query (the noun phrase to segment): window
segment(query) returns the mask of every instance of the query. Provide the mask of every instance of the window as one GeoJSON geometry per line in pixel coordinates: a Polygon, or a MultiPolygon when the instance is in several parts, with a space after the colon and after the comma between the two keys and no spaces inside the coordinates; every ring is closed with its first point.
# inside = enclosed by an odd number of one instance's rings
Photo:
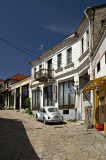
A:
{"type": "Polygon", "coordinates": [[[101,29],[103,27],[106,22],[106,20],[104,19],[102,20],[101,21],[101,29]]]}
{"type": "Polygon", "coordinates": [[[62,109],[62,108],[66,109],[66,107],[73,108],[75,103],[75,96],[74,89],[74,85],[73,85],[71,80],[64,82],[59,84],[59,108],[62,109]]]}
{"type": "Polygon", "coordinates": [[[35,90],[37,91],[33,91],[32,94],[32,110],[36,109],[40,107],[40,90],[35,90]]]}
{"type": "Polygon", "coordinates": [[[41,107],[40,112],[43,112],[43,108],[42,109],[41,107]]]}
{"type": "Polygon", "coordinates": [[[59,112],[58,108],[49,108],[48,111],[51,112],[59,112]]]}
{"type": "Polygon", "coordinates": [[[53,94],[53,89],[52,84],[51,86],[45,87],[44,90],[44,105],[46,106],[50,106],[54,105],[53,94]]]}
{"type": "Polygon", "coordinates": [[[69,114],[69,110],[63,110],[63,114],[69,114]]]}
{"type": "Polygon", "coordinates": [[[34,77],[36,80],[36,68],[34,68],[34,77]]]}
{"type": "Polygon", "coordinates": [[[81,41],[81,49],[83,55],[84,49],[84,38],[82,38],[81,41]]]}
{"type": "Polygon", "coordinates": [[[39,71],[42,70],[42,65],[43,64],[39,65],[39,71]]]}
{"type": "Polygon", "coordinates": [[[52,70],[52,60],[51,58],[48,62],[48,70],[52,70]]]}
{"type": "Polygon", "coordinates": [[[91,99],[91,91],[87,91],[89,92],[84,92],[83,95],[83,101],[90,101],[91,99]]]}
{"type": "Polygon", "coordinates": [[[88,49],[89,46],[89,30],[87,30],[86,33],[86,45],[88,49]]]}
{"type": "Polygon", "coordinates": [[[97,74],[100,70],[100,60],[97,65],[97,74]]]}
{"type": "Polygon", "coordinates": [[[58,65],[57,63],[58,67],[57,65],[58,69],[61,68],[61,63],[62,55],[60,53],[58,56],[58,65]]]}
{"type": "Polygon", "coordinates": [[[43,113],[46,113],[45,109],[43,107],[43,113]]]}
{"type": "Polygon", "coordinates": [[[71,48],[67,50],[67,64],[73,63],[72,62],[72,48],[71,48]]]}

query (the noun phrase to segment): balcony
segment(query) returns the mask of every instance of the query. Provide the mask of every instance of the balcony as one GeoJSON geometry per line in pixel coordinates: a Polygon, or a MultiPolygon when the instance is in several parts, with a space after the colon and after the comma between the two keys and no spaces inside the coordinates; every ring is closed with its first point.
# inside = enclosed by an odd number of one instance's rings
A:
{"type": "Polygon", "coordinates": [[[36,72],[34,76],[35,80],[39,81],[40,82],[47,82],[49,80],[47,79],[52,79],[53,77],[53,70],[43,69],[39,70],[41,71],[36,72]]]}

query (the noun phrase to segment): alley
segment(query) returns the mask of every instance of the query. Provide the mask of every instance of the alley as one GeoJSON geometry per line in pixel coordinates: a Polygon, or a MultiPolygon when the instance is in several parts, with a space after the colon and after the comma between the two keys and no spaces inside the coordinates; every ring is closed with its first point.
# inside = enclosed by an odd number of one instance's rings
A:
{"type": "Polygon", "coordinates": [[[14,111],[4,110],[0,110],[0,160],[105,160],[106,158],[106,138],[102,136],[97,132],[94,129],[90,130],[91,134],[85,134],[83,133],[87,130],[85,126],[78,122],[74,123],[70,122],[67,122],[61,125],[45,125],[41,122],[37,122],[34,117],[30,116],[25,113],[18,112],[14,111]]]}

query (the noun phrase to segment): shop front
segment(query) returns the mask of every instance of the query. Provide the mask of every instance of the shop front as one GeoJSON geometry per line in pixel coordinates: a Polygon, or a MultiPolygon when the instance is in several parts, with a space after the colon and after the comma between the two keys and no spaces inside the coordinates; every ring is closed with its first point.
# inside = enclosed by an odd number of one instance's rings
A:
{"type": "Polygon", "coordinates": [[[96,129],[99,125],[100,127],[99,131],[103,131],[104,129],[104,135],[106,135],[106,76],[102,76],[104,77],[101,77],[91,80],[83,90],[83,92],[87,92],[88,91],[93,90],[94,94],[94,126],[96,129]]]}

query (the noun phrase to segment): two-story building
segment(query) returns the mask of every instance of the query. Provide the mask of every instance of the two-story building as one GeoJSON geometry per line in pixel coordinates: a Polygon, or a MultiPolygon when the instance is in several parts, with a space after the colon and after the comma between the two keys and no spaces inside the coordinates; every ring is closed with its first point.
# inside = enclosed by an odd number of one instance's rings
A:
{"type": "Polygon", "coordinates": [[[2,91],[2,95],[4,95],[5,103],[5,107],[10,108],[10,107],[14,107],[14,91],[15,91],[13,87],[12,89],[13,84],[22,80],[26,78],[26,76],[19,74],[16,75],[9,78],[4,81],[4,90],[2,91]]]}
{"type": "Polygon", "coordinates": [[[21,110],[26,108],[28,106],[25,106],[25,102],[26,98],[30,98],[31,96],[30,89],[30,85],[31,77],[29,76],[23,79],[18,82],[14,83],[11,87],[11,90],[15,89],[14,90],[14,109],[17,110],[21,110]]]}
{"type": "Polygon", "coordinates": [[[33,112],[35,112],[45,105],[54,105],[59,108],[60,112],[64,115],[65,119],[76,119],[85,120],[85,113],[84,108],[89,105],[93,107],[93,97],[91,100],[91,92],[83,93],[82,94],[82,90],[93,76],[93,72],[91,62],[91,51],[94,45],[102,24],[102,22],[105,18],[106,14],[106,5],[99,6],[88,8],[84,12],[84,16],[75,33],[65,39],[52,48],[48,51],[42,54],[42,55],[31,62],[31,86],[32,100],[31,98],[33,112]]]}

